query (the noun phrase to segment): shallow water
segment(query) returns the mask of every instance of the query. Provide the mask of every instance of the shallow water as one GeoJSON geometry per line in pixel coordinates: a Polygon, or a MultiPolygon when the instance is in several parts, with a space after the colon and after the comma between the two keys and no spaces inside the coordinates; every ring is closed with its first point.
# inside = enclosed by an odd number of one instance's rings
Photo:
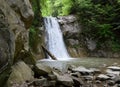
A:
{"type": "Polygon", "coordinates": [[[39,60],[45,63],[49,63],[50,62],[56,65],[57,63],[57,65],[60,64],[65,64],[63,63],[72,64],[78,66],[82,65],[80,66],[91,67],[101,67],[106,65],[110,66],[109,65],[117,64],[120,65],[120,59],[118,58],[69,58],[69,59],[55,60],[51,60],[49,59],[39,60]]]}
{"type": "Polygon", "coordinates": [[[71,65],[79,66],[83,66],[87,68],[98,68],[104,70],[104,68],[108,66],[113,65],[115,64],[120,66],[120,59],[112,58],[74,58],[64,59],[64,61],[62,57],[62,60],[56,60],[46,59],[40,60],[37,62],[48,66],[49,66],[53,68],[53,67],[58,69],[62,71],[62,72],[66,72],[68,67],[71,65]]]}

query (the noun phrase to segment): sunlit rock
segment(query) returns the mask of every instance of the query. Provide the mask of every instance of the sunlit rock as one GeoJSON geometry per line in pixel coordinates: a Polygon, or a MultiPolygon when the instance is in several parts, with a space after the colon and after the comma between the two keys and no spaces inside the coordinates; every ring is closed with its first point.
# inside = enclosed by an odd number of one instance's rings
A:
{"type": "Polygon", "coordinates": [[[37,65],[36,63],[34,70],[36,74],[41,75],[47,75],[53,72],[52,71],[52,70],[49,66],[39,63],[37,65]]]}
{"type": "Polygon", "coordinates": [[[18,84],[21,84],[25,82],[26,81],[31,81],[35,78],[34,77],[33,78],[34,74],[31,69],[31,67],[30,69],[28,65],[26,65],[23,61],[19,61],[21,62],[17,62],[12,68],[12,71],[9,78],[7,82],[8,87],[12,87],[11,86],[16,83],[18,84]]]}

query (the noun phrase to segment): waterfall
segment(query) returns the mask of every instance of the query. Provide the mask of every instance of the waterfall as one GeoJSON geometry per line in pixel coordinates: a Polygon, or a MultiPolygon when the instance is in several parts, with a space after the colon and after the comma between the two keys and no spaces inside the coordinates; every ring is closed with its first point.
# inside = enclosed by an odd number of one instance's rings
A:
{"type": "Polygon", "coordinates": [[[46,17],[45,19],[44,17],[45,29],[45,42],[47,46],[47,48],[56,58],[61,59],[68,59],[69,57],[69,55],[66,49],[63,39],[62,32],[60,28],[59,24],[57,20],[57,18],[53,17],[46,17]]]}

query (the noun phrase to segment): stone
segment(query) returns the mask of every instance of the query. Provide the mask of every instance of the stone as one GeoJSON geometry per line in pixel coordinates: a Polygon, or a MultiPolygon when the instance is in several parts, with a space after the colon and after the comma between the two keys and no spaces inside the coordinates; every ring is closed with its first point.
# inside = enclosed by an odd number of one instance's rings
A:
{"type": "Polygon", "coordinates": [[[68,44],[69,42],[71,46],[74,46],[79,44],[79,41],[77,40],[72,39],[68,39],[68,44]]]}
{"type": "Polygon", "coordinates": [[[111,80],[110,80],[106,83],[110,86],[114,86],[115,85],[115,81],[111,80]]]}
{"type": "Polygon", "coordinates": [[[78,78],[82,75],[78,72],[74,72],[76,73],[70,73],[71,76],[78,77],[78,78]]]}
{"type": "Polygon", "coordinates": [[[17,62],[13,67],[12,65],[12,71],[9,78],[8,77],[7,85],[8,87],[12,87],[11,86],[13,83],[20,84],[24,83],[26,81],[32,81],[34,79],[33,75],[34,75],[32,71],[29,67],[29,66],[24,63],[23,61],[21,61],[17,62]]]}
{"type": "Polygon", "coordinates": [[[120,84],[120,76],[118,76],[114,79],[115,83],[120,84]]]}
{"type": "Polygon", "coordinates": [[[98,80],[96,80],[95,83],[97,84],[101,84],[102,82],[98,80]]]}
{"type": "Polygon", "coordinates": [[[70,15],[68,16],[58,16],[57,19],[58,17],[58,22],[62,24],[69,23],[71,23],[77,20],[76,16],[74,15],[70,15]]]}
{"type": "Polygon", "coordinates": [[[55,87],[56,87],[56,81],[54,80],[50,81],[49,82],[50,86],[55,87]]]}
{"type": "Polygon", "coordinates": [[[110,79],[110,77],[106,75],[102,74],[99,75],[95,78],[98,80],[100,80],[102,81],[110,79]]]}
{"type": "Polygon", "coordinates": [[[69,65],[68,68],[68,70],[72,70],[73,69],[77,67],[74,65],[69,65]]]}
{"type": "Polygon", "coordinates": [[[71,76],[72,80],[73,78],[74,84],[74,85],[78,85],[76,86],[80,85],[84,85],[84,83],[81,78],[78,78],[74,76],[71,76]]]}
{"type": "Polygon", "coordinates": [[[107,68],[106,73],[110,75],[111,74],[112,75],[119,76],[120,75],[120,71],[114,71],[110,69],[108,69],[107,68]]]}
{"type": "Polygon", "coordinates": [[[106,68],[113,70],[114,71],[120,71],[120,67],[116,66],[110,66],[106,68]]]}
{"type": "Polygon", "coordinates": [[[65,74],[61,75],[56,72],[52,72],[57,76],[57,81],[61,84],[65,85],[66,86],[73,86],[73,82],[74,83],[72,78],[71,78],[69,74],[65,74]]]}
{"type": "Polygon", "coordinates": [[[43,86],[48,84],[47,79],[45,78],[40,78],[42,79],[38,79],[34,80],[34,83],[32,83],[36,86],[43,86]]]}
{"type": "Polygon", "coordinates": [[[49,80],[57,80],[57,76],[53,74],[49,74],[48,77],[49,80]]]}
{"type": "Polygon", "coordinates": [[[95,41],[91,39],[86,38],[88,39],[86,39],[87,44],[87,48],[92,51],[96,49],[96,45],[97,45],[95,41]]]}
{"type": "Polygon", "coordinates": [[[47,75],[52,73],[52,69],[48,66],[40,63],[37,63],[34,68],[34,70],[36,74],[41,76],[42,75],[47,75]]]}
{"type": "Polygon", "coordinates": [[[93,81],[94,77],[89,75],[85,76],[83,76],[86,81],[93,81]]]}
{"type": "Polygon", "coordinates": [[[93,73],[93,70],[86,69],[85,67],[81,66],[78,67],[74,69],[71,70],[75,72],[80,72],[82,74],[89,74],[93,73]]]}
{"type": "Polygon", "coordinates": [[[94,68],[90,68],[90,70],[91,70],[96,74],[100,74],[101,73],[100,69],[94,68]]]}

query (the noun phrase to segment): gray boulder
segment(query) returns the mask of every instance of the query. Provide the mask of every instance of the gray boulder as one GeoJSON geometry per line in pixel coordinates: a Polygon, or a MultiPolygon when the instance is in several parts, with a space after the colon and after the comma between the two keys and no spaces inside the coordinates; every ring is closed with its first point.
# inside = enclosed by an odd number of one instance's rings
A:
{"type": "Polygon", "coordinates": [[[51,73],[52,73],[52,69],[48,66],[40,63],[37,63],[35,66],[34,70],[37,75],[47,75],[51,73]]]}
{"type": "Polygon", "coordinates": [[[81,66],[78,67],[71,70],[75,72],[79,72],[84,75],[87,74],[92,74],[93,72],[93,70],[86,69],[85,67],[81,66]]]}
{"type": "Polygon", "coordinates": [[[114,71],[120,71],[120,67],[116,66],[109,66],[108,69],[110,69],[114,71]]]}
{"type": "Polygon", "coordinates": [[[63,84],[63,85],[72,87],[74,83],[73,80],[69,74],[58,74],[58,73],[53,71],[53,72],[57,77],[57,79],[58,83],[63,84]]]}
{"type": "Polygon", "coordinates": [[[21,62],[17,62],[13,67],[12,65],[12,73],[11,73],[9,78],[7,82],[7,86],[10,87],[15,83],[20,84],[22,84],[26,81],[31,81],[35,78],[34,77],[33,78],[34,74],[31,69],[31,67],[30,69],[28,65],[26,65],[23,61],[19,61],[21,62]]]}
{"type": "Polygon", "coordinates": [[[110,77],[106,75],[102,74],[99,75],[95,78],[98,80],[104,81],[110,79],[110,77]]]}

